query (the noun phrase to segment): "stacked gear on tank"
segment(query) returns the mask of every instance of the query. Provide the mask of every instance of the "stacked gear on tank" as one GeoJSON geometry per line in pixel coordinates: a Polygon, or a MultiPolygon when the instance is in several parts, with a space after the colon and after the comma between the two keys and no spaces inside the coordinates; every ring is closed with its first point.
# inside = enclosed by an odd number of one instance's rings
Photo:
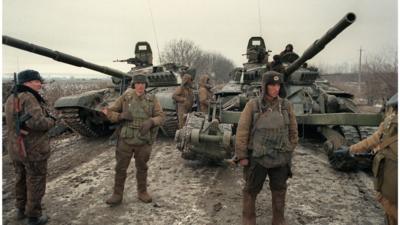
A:
{"type": "Polygon", "coordinates": [[[174,136],[175,132],[178,128],[178,120],[175,109],[175,105],[171,98],[172,94],[179,85],[178,78],[181,72],[179,66],[169,64],[157,66],[153,66],[151,48],[148,42],[138,42],[135,47],[135,58],[131,58],[117,61],[125,62],[136,65],[127,73],[114,69],[89,62],[71,55],[56,51],[7,36],[3,35],[3,44],[54,59],[54,60],[80,67],[84,67],[102,73],[112,76],[114,87],[86,92],[78,95],[62,97],[56,101],[54,107],[62,112],[63,119],[73,131],[87,137],[95,137],[109,135],[119,126],[107,119],[101,111],[101,109],[108,105],[125,92],[130,85],[133,76],[139,74],[145,74],[147,78],[148,82],[147,92],[156,96],[160,101],[162,107],[166,114],[166,121],[160,130],[167,136],[174,136]]]}
{"type": "MultiPolygon", "coordinates": [[[[354,131],[354,137],[361,140],[366,135],[364,127],[378,126],[382,119],[382,114],[359,113],[358,109],[353,100],[353,95],[333,87],[325,80],[321,79],[319,71],[305,66],[305,62],[316,55],[341,32],[355,21],[356,17],[354,13],[349,13],[319,39],[314,42],[300,57],[296,53],[290,52],[283,55],[280,59],[283,67],[284,83],[281,95],[286,97],[292,104],[297,119],[300,136],[308,134],[320,137],[324,140],[324,149],[329,153],[348,141],[345,137],[349,130],[354,131]]],[[[204,158],[209,158],[216,161],[225,159],[233,156],[233,144],[240,115],[246,104],[251,99],[259,96],[261,87],[260,80],[263,73],[270,70],[268,62],[256,64],[252,61],[244,64],[243,68],[236,68],[231,73],[232,80],[219,91],[215,93],[216,101],[211,102],[207,115],[188,114],[186,126],[176,132],[177,148],[186,156],[204,158]]],[[[361,160],[370,166],[372,162],[368,159],[358,159],[352,163],[352,167],[358,166],[361,160]]],[[[259,37],[249,39],[256,41],[259,37]]]]}

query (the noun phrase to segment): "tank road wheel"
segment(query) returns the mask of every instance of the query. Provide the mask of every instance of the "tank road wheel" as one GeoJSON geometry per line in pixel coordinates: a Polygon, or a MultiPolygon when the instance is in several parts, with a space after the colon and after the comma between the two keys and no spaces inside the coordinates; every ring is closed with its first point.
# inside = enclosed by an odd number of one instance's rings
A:
{"type": "Polygon", "coordinates": [[[161,128],[162,131],[165,136],[170,137],[175,137],[175,134],[178,129],[179,129],[178,124],[178,117],[176,111],[164,111],[166,116],[166,118],[164,124],[161,128]]]}
{"type": "Polygon", "coordinates": [[[112,132],[107,125],[101,125],[93,124],[83,112],[79,109],[62,109],[62,118],[69,127],[75,132],[85,137],[97,137],[104,136],[110,134],[112,132]]]}

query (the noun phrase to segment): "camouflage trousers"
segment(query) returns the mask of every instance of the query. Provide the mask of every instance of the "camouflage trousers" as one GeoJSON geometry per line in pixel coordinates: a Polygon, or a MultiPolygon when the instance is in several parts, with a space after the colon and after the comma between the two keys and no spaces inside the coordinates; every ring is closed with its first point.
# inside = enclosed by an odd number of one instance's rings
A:
{"type": "Polygon", "coordinates": [[[186,121],[185,120],[185,114],[189,113],[191,111],[187,109],[185,105],[181,104],[178,104],[177,108],[177,112],[179,125],[179,129],[181,129],[184,125],[186,121]]]}
{"type": "Polygon", "coordinates": [[[386,222],[386,224],[391,225],[395,225],[399,224],[397,222],[397,204],[394,204],[384,197],[383,197],[381,193],[377,192],[376,196],[377,200],[382,206],[385,212],[386,222]]]}
{"type": "Polygon", "coordinates": [[[267,168],[263,167],[263,166],[255,161],[250,159],[249,162],[249,166],[244,167],[243,171],[244,175],[245,185],[243,191],[252,194],[257,195],[262,189],[267,176],[269,177],[269,184],[270,190],[275,191],[287,190],[287,180],[291,175],[290,165],[281,166],[283,167],[267,168]]]}
{"type": "Polygon", "coordinates": [[[29,161],[23,162],[17,161],[13,161],[14,168],[16,173],[16,182],[15,186],[16,202],[16,207],[22,211],[25,211],[25,215],[29,217],[40,217],[42,213],[41,201],[45,193],[46,184],[47,164],[47,159],[42,161],[29,161]]]}
{"type": "Polygon", "coordinates": [[[152,146],[150,145],[139,145],[141,146],[127,144],[124,140],[120,138],[117,145],[116,154],[115,180],[119,182],[123,186],[125,182],[127,175],[127,170],[131,161],[133,155],[134,156],[135,162],[136,172],[137,186],[137,190],[140,192],[146,191],[147,187],[147,174],[148,168],[147,163],[149,160],[151,154],[152,146]]]}

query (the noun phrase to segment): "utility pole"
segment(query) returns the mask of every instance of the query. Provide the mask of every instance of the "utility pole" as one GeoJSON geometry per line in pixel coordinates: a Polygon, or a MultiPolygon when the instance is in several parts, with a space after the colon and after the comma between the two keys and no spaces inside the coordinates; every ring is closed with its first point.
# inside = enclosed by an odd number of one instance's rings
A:
{"type": "Polygon", "coordinates": [[[360,46],[359,53],[359,67],[358,82],[358,91],[360,95],[361,92],[361,77],[362,69],[361,65],[362,51],[363,51],[361,47],[360,46]]]}

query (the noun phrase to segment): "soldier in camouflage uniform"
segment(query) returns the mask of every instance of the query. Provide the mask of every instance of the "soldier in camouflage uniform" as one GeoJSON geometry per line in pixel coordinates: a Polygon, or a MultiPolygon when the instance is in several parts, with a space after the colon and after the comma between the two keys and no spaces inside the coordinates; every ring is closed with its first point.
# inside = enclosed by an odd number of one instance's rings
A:
{"type": "Polygon", "coordinates": [[[103,113],[113,122],[120,122],[121,124],[116,151],[115,181],[113,195],[105,202],[110,205],[116,205],[121,203],[123,198],[123,194],[127,172],[132,156],[135,158],[136,174],[138,198],[143,202],[148,203],[152,201],[152,198],[147,191],[147,174],[148,168],[147,163],[150,157],[152,146],[156,138],[159,126],[163,124],[165,116],[158,100],[154,95],[150,95],[145,92],[147,84],[147,79],[145,75],[140,74],[133,77],[133,82],[134,89],[130,88],[122,95],[108,108],[103,109],[103,113]]]}
{"type": "Polygon", "coordinates": [[[256,225],[255,203],[257,195],[261,190],[268,174],[269,178],[269,184],[272,195],[272,224],[277,225],[286,224],[284,217],[285,198],[287,187],[286,181],[291,175],[291,164],[292,154],[298,142],[298,135],[296,118],[294,113],[292,104],[286,99],[279,97],[283,90],[281,86],[283,77],[281,73],[270,71],[262,75],[262,92],[260,97],[249,101],[241,114],[236,134],[235,153],[239,161],[240,165],[244,167],[244,175],[245,185],[243,191],[243,212],[242,223],[246,225],[256,225]]]}
{"type": "Polygon", "coordinates": [[[7,148],[11,159],[12,159],[16,174],[16,180],[15,189],[16,197],[17,219],[22,219],[28,216],[28,225],[46,224],[49,218],[42,213],[41,201],[45,193],[47,168],[47,161],[50,155],[49,138],[46,132],[55,125],[55,120],[51,118],[46,108],[46,103],[39,93],[42,86],[43,80],[38,72],[33,70],[26,70],[18,73],[18,83],[16,87],[18,94],[18,99],[12,95],[9,96],[5,104],[5,109],[7,132],[7,148]],[[19,115],[28,114],[33,117],[20,126],[23,133],[23,142],[25,146],[26,155],[20,153],[22,152],[20,143],[17,139],[16,128],[16,103],[18,100],[21,111],[19,115]]]}
{"type": "Polygon", "coordinates": [[[210,83],[210,79],[208,75],[204,74],[206,75],[202,75],[199,80],[199,98],[200,112],[204,112],[207,113],[208,111],[208,105],[209,101],[213,98],[213,94],[211,90],[212,88],[212,84],[210,83]]]}
{"type": "Polygon", "coordinates": [[[172,97],[176,104],[177,111],[179,124],[179,128],[183,127],[185,122],[184,115],[191,112],[194,100],[194,97],[192,87],[192,79],[191,75],[187,74],[186,74],[182,77],[182,81],[181,86],[176,89],[172,97]]]}
{"type": "Polygon", "coordinates": [[[397,118],[398,104],[397,93],[387,103],[385,117],[384,121],[380,125],[377,131],[373,134],[360,142],[349,147],[343,146],[334,152],[330,160],[333,165],[335,165],[335,160],[340,160],[347,157],[353,157],[354,154],[367,152],[372,149],[374,156],[373,164],[372,168],[375,179],[374,187],[377,192],[377,199],[385,210],[387,224],[392,225],[397,224],[397,183],[397,154],[398,142],[397,137],[398,122],[397,118]]]}

